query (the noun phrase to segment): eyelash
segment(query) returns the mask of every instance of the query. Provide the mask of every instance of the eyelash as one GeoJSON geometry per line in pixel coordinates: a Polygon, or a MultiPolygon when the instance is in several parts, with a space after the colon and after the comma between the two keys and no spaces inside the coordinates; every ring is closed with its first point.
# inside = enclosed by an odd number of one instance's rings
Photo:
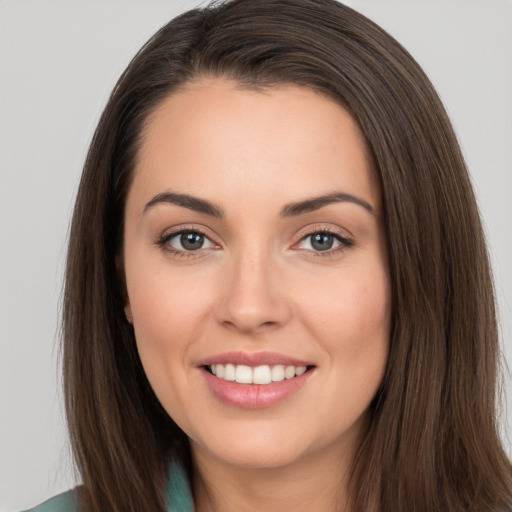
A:
{"type": "MultiPolygon", "coordinates": [[[[318,251],[307,249],[297,249],[299,250],[308,251],[312,257],[326,257],[341,253],[355,245],[353,240],[345,236],[341,235],[338,231],[331,228],[323,227],[309,231],[303,235],[294,247],[300,244],[309,238],[319,234],[326,234],[334,237],[339,244],[339,246],[333,249],[327,249],[323,251],[318,251]]],[[[196,257],[202,254],[202,248],[195,251],[191,250],[190,251],[177,249],[168,244],[172,239],[183,234],[196,234],[202,236],[212,244],[217,246],[206,233],[196,227],[192,228],[184,228],[164,234],[154,243],[158,246],[175,257],[184,258],[196,257]]]]}

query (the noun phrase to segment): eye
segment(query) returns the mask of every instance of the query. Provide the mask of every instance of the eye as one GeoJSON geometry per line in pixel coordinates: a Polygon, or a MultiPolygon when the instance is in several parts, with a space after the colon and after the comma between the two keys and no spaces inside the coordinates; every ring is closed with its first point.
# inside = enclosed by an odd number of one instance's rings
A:
{"type": "Polygon", "coordinates": [[[319,253],[333,253],[352,246],[353,242],[337,233],[332,233],[328,231],[316,231],[318,232],[311,233],[303,237],[297,245],[298,249],[313,251],[319,253]]]}
{"type": "Polygon", "coordinates": [[[307,249],[318,251],[325,251],[331,249],[335,246],[336,242],[339,243],[332,234],[324,233],[314,233],[316,234],[309,235],[302,240],[302,248],[307,249]]]}
{"type": "Polygon", "coordinates": [[[162,237],[158,244],[164,246],[174,252],[191,252],[214,247],[215,245],[207,236],[200,232],[191,230],[175,232],[162,237]]]}

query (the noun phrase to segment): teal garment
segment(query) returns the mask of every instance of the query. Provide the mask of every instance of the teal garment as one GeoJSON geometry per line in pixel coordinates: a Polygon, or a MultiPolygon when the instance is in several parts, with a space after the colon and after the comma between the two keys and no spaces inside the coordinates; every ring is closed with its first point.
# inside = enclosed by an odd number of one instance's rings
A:
{"type": "MultiPolygon", "coordinates": [[[[193,512],[195,510],[191,491],[187,476],[181,465],[174,463],[170,467],[166,490],[168,507],[168,512],[193,512]]],[[[54,497],[38,506],[24,512],[81,512],[77,502],[77,495],[76,490],[72,490],[54,497]]]]}
{"type": "Polygon", "coordinates": [[[166,492],[168,508],[168,512],[194,512],[195,510],[190,484],[184,468],[180,464],[173,463],[170,468],[166,492]]]}
{"type": "Polygon", "coordinates": [[[36,507],[24,512],[74,512],[79,510],[77,506],[76,493],[74,490],[73,490],[60,494],[50,499],[36,507]]]}

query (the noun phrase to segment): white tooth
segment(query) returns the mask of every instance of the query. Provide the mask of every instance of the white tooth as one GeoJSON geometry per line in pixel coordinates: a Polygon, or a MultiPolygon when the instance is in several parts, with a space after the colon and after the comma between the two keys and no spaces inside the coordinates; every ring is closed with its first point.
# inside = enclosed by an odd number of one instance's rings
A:
{"type": "Polygon", "coordinates": [[[252,380],[253,384],[268,384],[272,382],[272,376],[270,367],[266,365],[254,367],[252,380]]]}
{"type": "Polygon", "coordinates": [[[235,379],[237,383],[251,384],[253,380],[253,374],[252,369],[248,366],[242,365],[238,365],[236,368],[235,379]]]}
{"type": "Polygon", "coordinates": [[[216,367],[216,376],[220,378],[223,378],[224,376],[224,365],[220,364],[217,364],[216,367]]]}
{"type": "Polygon", "coordinates": [[[210,365],[210,369],[213,375],[216,375],[216,365],[210,365]]]}
{"type": "Polygon", "coordinates": [[[301,366],[296,368],[295,373],[296,376],[300,376],[300,375],[304,374],[307,368],[306,366],[301,366]]]}
{"type": "Polygon", "coordinates": [[[285,367],[282,365],[277,365],[272,368],[271,376],[273,382],[278,382],[284,380],[285,376],[285,367]]]}
{"type": "Polygon", "coordinates": [[[295,367],[293,366],[288,366],[285,368],[285,372],[284,375],[286,379],[290,379],[294,377],[295,375],[295,367]]]}
{"type": "Polygon", "coordinates": [[[226,364],[224,370],[224,379],[228,381],[235,381],[235,366],[232,364],[226,364]]]}

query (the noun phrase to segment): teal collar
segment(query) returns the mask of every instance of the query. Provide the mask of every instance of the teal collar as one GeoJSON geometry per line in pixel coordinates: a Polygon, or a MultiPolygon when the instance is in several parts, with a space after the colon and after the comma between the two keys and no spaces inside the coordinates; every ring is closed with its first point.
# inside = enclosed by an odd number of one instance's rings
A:
{"type": "Polygon", "coordinates": [[[194,512],[195,509],[190,484],[184,468],[180,465],[174,462],[170,465],[167,483],[167,494],[168,512],[194,512]]]}

